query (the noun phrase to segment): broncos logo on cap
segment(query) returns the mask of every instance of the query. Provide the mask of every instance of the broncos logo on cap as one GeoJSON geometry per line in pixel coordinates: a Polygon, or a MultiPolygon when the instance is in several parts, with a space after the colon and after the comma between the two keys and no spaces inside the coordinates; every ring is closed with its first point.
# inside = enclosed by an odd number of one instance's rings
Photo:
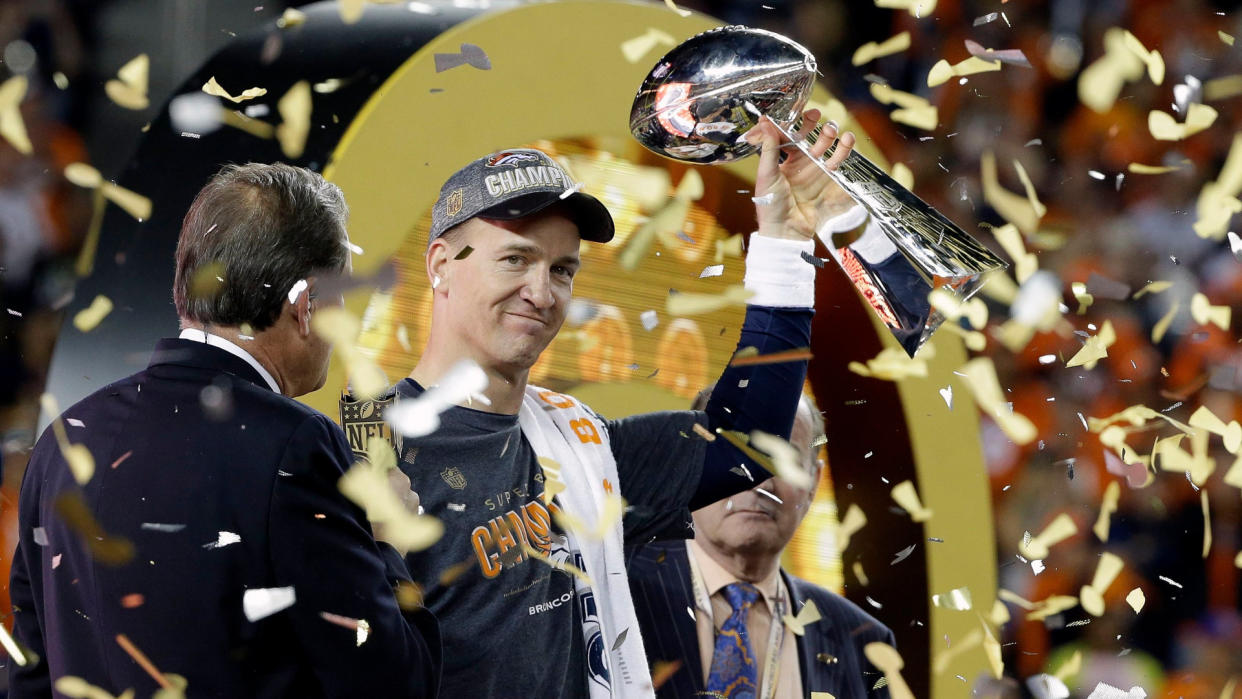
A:
{"type": "Polygon", "coordinates": [[[538,154],[527,152],[506,151],[495,154],[487,160],[487,167],[496,167],[514,164],[524,162],[543,162],[538,154]]]}

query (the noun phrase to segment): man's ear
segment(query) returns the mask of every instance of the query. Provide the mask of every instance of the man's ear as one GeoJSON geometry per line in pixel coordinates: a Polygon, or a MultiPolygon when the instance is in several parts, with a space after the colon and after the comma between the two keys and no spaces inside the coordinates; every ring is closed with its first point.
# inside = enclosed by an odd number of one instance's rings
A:
{"type": "Polygon", "coordinates": [[[453,258],[453,254],[450,244],[441,237],[431,243],[426,255],[426,269],[429,286],[436,292],[447,290],[448,273],[449,263],[453,258]]]}
{"type": "Polygon", "coordinates": [[[307,338],[312,331],[311,324],[312,303],[311,296],[317,292],[317,277],[306,278],[307,286],[302,292],[298,294],[293,303],[288,306],[294,315],[294,319],[297,325],[300,337],[307,338]]]}

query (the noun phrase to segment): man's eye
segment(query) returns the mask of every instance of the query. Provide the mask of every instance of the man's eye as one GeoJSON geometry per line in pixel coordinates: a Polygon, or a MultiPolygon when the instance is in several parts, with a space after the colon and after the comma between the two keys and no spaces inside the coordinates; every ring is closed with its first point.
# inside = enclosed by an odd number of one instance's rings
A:
{"type": "Polygon", "coordinates": [[[571,278],[573,277],[573,272],[569,268],[562,266],[554,266],[552,271],[556,274],[571,278]]]}
{"type": "Polygon", "coordinates": [[[515,265],[522,264],[523,260],[520,256],[516,255],[512,255],[505,259],[507,263],[515,265]]]}

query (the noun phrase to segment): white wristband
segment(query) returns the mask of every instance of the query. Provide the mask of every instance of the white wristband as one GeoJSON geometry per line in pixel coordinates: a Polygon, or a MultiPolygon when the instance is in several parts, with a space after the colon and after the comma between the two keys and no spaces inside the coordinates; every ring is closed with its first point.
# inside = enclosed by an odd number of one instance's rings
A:
{"type": "Polygon", "coordinates": [[[821,226],[817,234],[829,247],[833,247],[831,241],[831,235],[852,230],[860,226],[867,218],[868,212],[861,204],[857,204],[847,211],[828,220],[821,226]]]}
{"type": "Polygon", "coordinates": [[[802,258],[802,253],[814,255],[814,240],[797,241],[760,235],[756,233],[750,237],[749,247],[746,258],[745,288],[753,293],[746,303],[759,306],[794,308],[814,308],[816,267],[802,258]]]}

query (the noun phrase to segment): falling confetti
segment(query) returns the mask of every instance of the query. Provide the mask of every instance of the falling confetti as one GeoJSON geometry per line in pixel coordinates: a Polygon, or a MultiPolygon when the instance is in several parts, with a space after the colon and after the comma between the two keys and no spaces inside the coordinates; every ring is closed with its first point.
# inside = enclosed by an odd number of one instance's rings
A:
{"type": "Polygon", "coordinates": [[[328,307],[317,310],[311,317],[311,327],[321,337],[333,345],[333,350],[345,365],[354,396],[361,399],[371,399],[383,392],[387,385],[387,380],[378,366],[358,349],[356,341],[361,330],[361,323],[357,317],[342,307],[328,307]]]}
{"type": "Polygon", "coordinates": [[[1111,516],[1117,510],[1120,494],[1120,485],[1114,481],[1109,483],[1105,491],[1096,522],[1093,527],[1093,532],[1101,542],[1108,542],[1111,516]]]}
{"type": "Polygon", "coordinates": [[[151,218],[152,204],[150,199],[106,180],[102,176],[96,169],[83,163],[71,163],[65,167],[64,174],[69,181],[78,186],[89,189],[97,189],[104,197],[124,210],[140,222],[151,218]]]}
{"type": "Polygon", "coordinates": [[[628,63],[634,64],[639,62],[653,49],[658,46],[675,46],[677,43],[675,39],[665,31],[649,27],[645,33],[622,42],[620,46],[623,55],[628,63]]]}
{"type": "Polygon", "coordinates": [[[858,505],[852,503],[847,509],[845,515],[841,520],[838,526],[838,551],[843,552],[847,549],[852,538],[867,522],[866,516],[858,505]]]}
{"type": "Polygon", "coordinates": [[[804,636],[806,627],[813,623],[820,621],[823,618],[814,601],[809,598],[795,616],[787,614],[782,617],[786,625],[795,635],[804,636]]]}
{"type": "Polygon", "coordinates": [[[904,10],[917,19],[927,17],[935,10],[937,4],[937,0],[875,0],[876,7],[887,9],[891,9],[904,10]]]}
{"type": "Polygon", "coordinates": [[[680,16],[685,17],[689,17],[692,13],[688,10],[684,10],[680,8],[675,4],[674,0],[664,0],[665,4],[668,8],[676,13],[680,16]]]}
{"type": "MultiPolygon", "coordinates": [[[[981,157],[981,175],[984,198],[1007,221],[1015,226],[1021,233],[1030,234],[1036,231],[1041,215],[1041,206],[1037,208],[1038,200],[1032,202],[1031,198],[1017,195],[1004,189],[998,181],[995,157],[989,149],[981,157]]],[[[1028,275],[1018,272],[1017,277],[1019,283],[1024,282],[1028,275]]],[[[1006,252],[1015,258],[1015,262],[1021,264],[1021,260],[1007,248],[1006,252]]],[[[1000,238],[1002,229],[996,229],[995,234],[1000,238]]]]}
{"type": "Polygon", "coordinates": [[[388,471],[396,468],[395,455],[387,441],[373,436],[367,446],[368,459],[358,461],[338,480],[338,487],[345,496],[365,510],[368,520],[384,527],[385,540],[401,553],[415,552],[427,549],[442,537],[445,525],[433,516],[411,513],[389,483],[388,471]]]}
{"type": "Polygon", "coordinates": [[[1012,410],[1003,396],[992,359],[985,357],[980,357],[970,361],[957,372],[962,376],[981,410],[992,417],[1005,434],[1017,444],[1027,444],[1035,439],[1037,431],[1033,423],[1024,416],[1012,410]]]}
{"type": "Polygon", "coordinates": [[[870,642],[864,648],[864,655],[876,668],[883,672],[887,681],[890,695],[892,699],[914,699],[914,695],[900,673],[904,666],[904,661],[898,651],[888,644],[877,642],[870,642]]]}
{"type": "Polygon", "coordinates": [[[28,79],[21,75],[16,75],[0,83],[0,137],[9,142],[12,147],[22,154],[29,155],[33,150],[20,110],[20,104],[26,94],[28,87],[28,79]]]}
{"type": "Polygon", "coordinates": [[[666,302],[666,312],[673,316],[687,316],[704,314],[730,307],[744,306],[753,293],[740,285],[730,285],[724,292],[717,294],[707,294],[687,292],[674,293],[669,295],[666,302]]]}
{"type": "Polygon", "coordinates": [[[86,333],[96,328],[113,309],[112,301],[107,296],[97,295],[88,307],[81,310],[73,316],[73,325],[81,332],[86,333]]]}
{"type": "Polygon", "coordinates": [[[1067,513],[1061,513],[1039,534],[1033,537],[1028,541],[1020,543],[1018,549],[1022,556],[1032,560],[1042,560],[1048,557],[1051,547],[1076,534],[1079,530],[1073,519],[1067,513]]]}
{"type": "Polygon", "coordinates": [[[294,159],[300,158],[305,149],[306,141],[310,131],[312,106],[310,84],[304,80],[294,84],[277,103],[277,108],[282,120],[275,133],[284,154],[287,158],[294,159]]]}
{"type": "Polygon", "coordinates": [[[214,96],[221,97],[234,103],[238,103],[267,94],[267,89],[259,87],[254,87],[246,89],[237,96],[230,95],[223,87],[219,85],[213,75],[202,88],[202,92],[214,96]]]}
{"type": "Polygon", "coordinates": [[[909,49],[911,44],[911,36],[909,31],[904,31],[882,42],[869,42],[859,47],[854,53],[851,61],[854,66],[859,66],[880,57],[886,56],[909,49]]]}
{"type": "Polygon", "coordinates": [[[1213,306],[1204,294],[1196,293],[1192,299],[1191,308],[1191,315],[1196,323],[1214,325],[1223,330],[1229,331],[1231,319],[1231,307],[1227,305],[1213,306]]]}
{"type": "Polygon", "coordinates": [[[1105,607],[1103,595],[1122,570],[1123,564],[1121,558],[1106,551],[1101,557],[1091,583],[1082,587],[1080,594],[1080,602],[1084,610],[1093,616],[1098,617],[1103,615],[1105,607]]]}
{"type": "Polygon", "coordinates": [[[861,376],[893,381],[898,381],[913,377],[924,378],[928,376],[927,358],[935,353],[927,351],[934,348],[928,344],[917,357],[911,357],[900,347],[889,347],[882,349],[876,357],[869,359],[866,363],[850,362],[847,368],[852,372],[861,376]]]}
{"type": "Polygon", "coordinates": [[[147,54],[140,54],[128,62],[118,70],[117,79],[108,80],[105,84],[105,92],[112,101],[121,107],[132,110],[144,110],[149,106],[148,93],[148,79],[150,62],[147,54]]]}
{"type": "Polygon", "coordinates": [[[1001,70],[1001,62],[997,60],[985,60],[974,55],[956,64],[950,64],[947,60],[941,59],[931,68],[927,78],[927,87],[936,87],[956,77],[963,77],[984,72],[993,72],[1001,70]]]}
{"type": "Polygon", "coordinates": [[[911,480],[905,480],[893,487],[890,495],[909,515],[913,522],[926,522],[932,517],[933,511],[924,507],[911,480]]]}
{"type": "Polygon", "coordinates": [[[1089,370],[1094,369],[1099,360],[1108,357],[1108,350],[1116,341],[1116,334],[1110,321],[1105,321],[1097,335],[1089,337],[1082,348],[1065,364],[1067,368],[1082,366],[1089,370]]]}
{"type": "Polygon", "coordinates": [[[1154,138],[1158,140],[1170,141],[1183,140],[1210,127],[1215,121],[1218,115],[1217,111],[1209,106],[1196,103],[1190,105],[1184,123],[1177,122],[1174,117],[1165,112],[1158,110],[1149,111],[1148,124],[1149,130],[1154,138]]]}
{"type": "Polygon", "coordinates": [[[53,416],[51,425],[60,451],[77,483],[83,485],[90,481],[95,471],[95,461],[88,448],[82,444],[74,444],[69,442],[66,430],[59,416],[60,412],[55,398],[49,393],[43,393],[40,398],[40,403],[43,410],[48,416],[53,416]]]}

